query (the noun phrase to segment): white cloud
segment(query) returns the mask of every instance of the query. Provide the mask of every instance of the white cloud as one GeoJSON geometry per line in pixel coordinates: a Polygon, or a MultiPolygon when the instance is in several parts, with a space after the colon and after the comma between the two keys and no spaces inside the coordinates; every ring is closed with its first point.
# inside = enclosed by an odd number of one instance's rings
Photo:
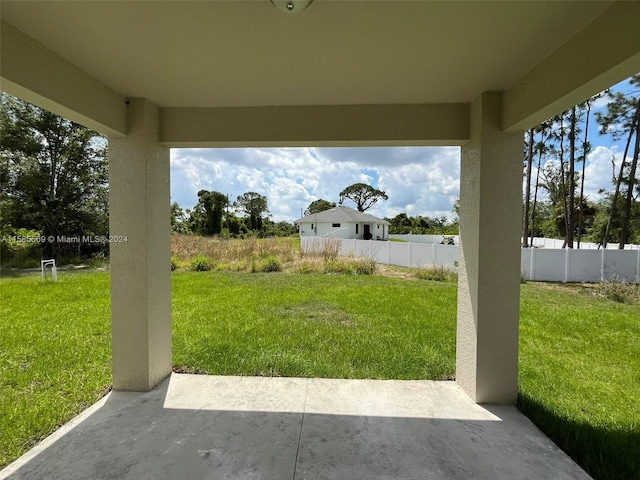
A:
{"type": "MultiPolygon", "coordinates": [[[[341,190],[354,183],[361,182],[369,183],[387,193],[389,200],[377,203],[368,212],[380,217],[392,217],[402,212],[415,216],[452,216],[452,206],[459,193],[460,149],[456,147],[373,148],[291,148],[249,149],[175,149],[171,151],[171,187],[172,201],[176,201],[184,208],[192,208],[197,202],[197,192],[202,189],[219,191],[229,195],[231,200],[248,191],[254,191],[266,196],[273,221],[293,221],[313,201],[319,198],[337,202],[341,190]]],[[[595,147],[588,156],[585,181],[585,193],[592,202],[601,199],[600,189],[612,190],[612,158],[616,158],[616,173],[622,157],[617,145],[595,147]]],[[[538,198],[544,198],[542,189],[538,198]]]]}
{"type": "Polygon", "coordinates": [[[611,147],[599,146],[587,155],[587,163],[585,175],[585,194],[591,201],[598,201],[603,195],[599,193],[599,189],[605,189],[609,191],[613,190],[612,180],[615,167],[615,175],[618,175],[622,159],[622,154],[615,145],[611,147]]]}
{"type": "Polygon", "coordinates": [[[459,194],[460,157],[459,148],[448,147],[443,148],[423,150],[422,155],[418,156],[409,155],[410,161],[395,167],[387,166],[379,168],[380,176],[380,188],[386,191],[389,196],[389,200],[386,204],[386,216],[390,217],[402,212],[413,216],[418,215],[434,216],[451,215],[453,203],[459,194]]]}
{"type": "Polygon", "coordinates": [[[393,216],[403,211],[411,215],[439,216],[451,214],[452,204],[459,193],[459,147],[372,148],[295,148],[247,149],[172,149],[171,154],[171,188],[172,200],[177,202],[184,208],[192,208],[197,202],[197,192],[202,189],[219,191],[230,195],[232,200],[246,191],[255,191],[266,196],[274,221],[286,220],[291,221],[299,217],[301,209],[305,209],[314,199],[322,198],[337,203],[340,191],[349,185],[359,182],[369,183],[387,193],[390,200],[375,205],[369,212],[378,216],[393,216]]]}

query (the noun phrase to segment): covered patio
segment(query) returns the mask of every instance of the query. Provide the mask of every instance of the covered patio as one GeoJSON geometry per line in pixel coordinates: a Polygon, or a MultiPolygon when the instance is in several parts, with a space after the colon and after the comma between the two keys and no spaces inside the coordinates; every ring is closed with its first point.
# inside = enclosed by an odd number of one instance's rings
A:
{"type": "Polygon", "coordinates": [[[478,406],[454,382],[357,380],[205,376],[175,374],[147,393],[113,392],[26,455],[0,473],[0,479],[47,479],[58,478],[155,480],[160,479],[382,479],[529,479],[586,480],[590,478],[513,406],[478,406]]]}
{"type": "MultiPolygon", "coordinates": [[[[271,444],[280,435],[290,457],[288,471],[297,478],[345,478],[353,470],[368,468],[374,459],[375,437],[386,438],[384,445],[396,444],[403,438],[415,438],[410,447],[388,458],[394,470],[382,470],[377,478],[417,478],[403,470],[405,464],[422,468],[425,458],[448,459],[422,478],[456,478],[452,464],[475,471],[476,478],[518,478],[511,466],[501,475],[476,463],[493,431],[499,431],[494,451],[521,439],[520,454],[502,455],[504,462],[518,461],[524,477],[547,460],[556,473],[530,473],[535,478],[581,478],[568,463],[548,444],[512,406],[484,408],[472,404],[514,405],[518,386],[518,340],[523,131],[640,71],[640,1],[469,2],[447,1],[313,1],[305,10],[286,13],[267,0],[192,2],[127,2],[1,1],[1,89],[109,136],[110,201],[110,236],[127,236],[127,242],[111,244],[111,289],[114,392],[89,415],[84,433],[76,430],[50,448],[113,448],[111,455],[71,455],[59,466],[45,450],[17,469],[29,478],[54,478],[58,468],[113,469],[131,453],[153,478],[189,477],[178,472],[159,474],[159,463],[144,460],[145,451],[114,446],[119,435],[126,444],[134,424],[166,436],[176,435],[165,422],[177,422],[195,437],[214,434],[201,426],[210,423],[242,452],[258,447],[269,455],[285,455],[271,444]],[[458,294],[456,384],[399,387],[396,401],[373,410],[355,408],[374,394],[354,387],[353,396],[324,410],[308,409],[318,429],[329,428],[328,442],[358,438],[347,430],[362,423],[368,430],[365,456],[352,456],[337,443],[336,474],[317,469],[319,442],[312,434],[306,444],[301,413],[309,404],[288,402],[327,380],[260,380],[265,396],[274,395],[274,410],[252,401],[239,409],[224,380],[172,377],[171,311],[169,149],[183,147],[319,146],[419,146],[453,145],[461,148],[460,254],[458,294]],[[442,413],[430,409],[451,394],[466,407],[442,413]],[[182,408],[169,401],[174,383],[182,383],[182,408]],[[406,400],[411,406],[405,418],[393,406],[406,400]],[[184,408],[200,420],[183,423],[184,408]],[[434,441],[442,436],[452,438],[448,448],[434,441]],[[94,429],[111,431],[110,443],[94,429]],[[243,428],[229,420],[243,417],[243,428]]],[[[213,478],[282,478],[265,463],[235,476],[224,461],[213,478]]],[[[174,465],[196,469],[189,456],[177,454],[174,465]]],[[[145,478],[136,474],[112,470],[113,478],[145,478]]],[[[156,434],[145,434],[156,457],[156,434]]],[[[235,380],[239,390],[249,379],[235,380]]],[[[206,458],[215,458],[215,445],[206,458]]]]}

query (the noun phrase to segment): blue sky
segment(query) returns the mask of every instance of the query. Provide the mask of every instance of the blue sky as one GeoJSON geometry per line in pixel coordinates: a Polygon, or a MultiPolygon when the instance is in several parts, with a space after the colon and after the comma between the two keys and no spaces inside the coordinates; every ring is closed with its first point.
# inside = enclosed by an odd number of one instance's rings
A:
{"type": "MultiPolygon", "coordinates": [[[[191,209],[197,202],[197,192],[202,189],[218,191],[229,195],[231,200],[248,191],[254,191],[266,196],[272,219],[277,222],[283,220],[291,222],[300,217],[301,211],[317,198],[338,202],[340,191],[349,185],[359,182],[367,183],[386,192],[390,199],[377,204],[368,211],[378,217],[392,217],[403,211],[412,216],[452,216],[453,203],[459,194],[460,152],[459,147],[375,147],[337,148],[246,148],[224,149],[171,149],[171,198],[185,209],[191,209]]],[[[611,188],[611,160],[614,156],[619,164],[624,146],[624,140],[616,142],[608,135],[599,135],[594,116],[590,128],[591,154],[587,157],[585,190],[590,199],[598,200],[600,188],[611,188]]],[[[593,112],[603,108],[607,101],[601,100],[592,108],[593,112]]],[[[625,88],[620,83],[615,89],[625,88]]]]}

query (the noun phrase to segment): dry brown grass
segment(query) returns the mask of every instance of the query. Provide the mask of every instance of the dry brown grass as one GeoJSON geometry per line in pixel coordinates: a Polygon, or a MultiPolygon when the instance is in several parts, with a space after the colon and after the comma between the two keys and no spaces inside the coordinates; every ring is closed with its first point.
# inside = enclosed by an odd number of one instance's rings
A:
{"type": "Polygon", "coordinates": [[[302,253],[299,238],[241,239],[223,239],[190,235],[172,234],[172,268],[198,270],[238,271],[242,272],[283,271],[297,273],[332,273],[373,274],[377,266],[371,259],[351,257],[338,257],[340,241],[326,242],[326,247],[302,253]],[[278,269],[273,268],[277,262],[278,269]],[[205,263],[207,268],[201,268],[205,263]]]}
{"type": "Polygon", "coordinates": [[[313,257],[320,257],[327,261],[332,261],[337,258],[340,250],[341,243],[340,239],[334,238],[318,238],[317,241],[308,243],[303,254],[313,257]]]}
{"type": "Polygon", "coordinates": [[[190,235],[172,234],[172,269],[211,270],[246,272],[279,271],[304,274],[313,273],[368,275],[372,274],[397,277],[410,278],[434,279],[424,275],[423,269],[412,269],[392,266],[378,265],[370,258],[350,256],[339,256],[340,239],[331,239],[314,245],[305,252],[301,251],[299,238],[292,237],[261,239],[256,238],[240,239],[223,239],[190,235]],[[198,267],[206,264],[206,268],[198,267]]]}
{"type": "Polygon", "coordinates": [[[258,260],[263,260],[269,257],[274,257],[284,264],[293,262],[299,255],[299,240],[295,238],[281,238],[259,239],[255,238],[243,239],[223,239],[190,235],[173,234],[171,240],[172,257],[178,268],[187,267],[194,258],[202,256],[209,258],[211,262],[217,269],[226,270],[243,271],[249,269],[252,263],[258,260]]]}

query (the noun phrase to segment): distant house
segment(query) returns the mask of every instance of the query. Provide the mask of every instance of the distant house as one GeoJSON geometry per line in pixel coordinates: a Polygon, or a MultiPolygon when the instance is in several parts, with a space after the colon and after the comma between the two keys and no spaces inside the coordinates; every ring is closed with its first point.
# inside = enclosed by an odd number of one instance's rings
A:
{"type": "Polygon", "coordinates": [[[319,236],[350,239],[381,240],[388,240],[389,230],[390,223],[385,220],[381,219],[369,214],[361,212],[345,206],[338,206],[331,209],[315,214],[308,215],[294,222],[298,227],[300,236],[319,236]]]}

